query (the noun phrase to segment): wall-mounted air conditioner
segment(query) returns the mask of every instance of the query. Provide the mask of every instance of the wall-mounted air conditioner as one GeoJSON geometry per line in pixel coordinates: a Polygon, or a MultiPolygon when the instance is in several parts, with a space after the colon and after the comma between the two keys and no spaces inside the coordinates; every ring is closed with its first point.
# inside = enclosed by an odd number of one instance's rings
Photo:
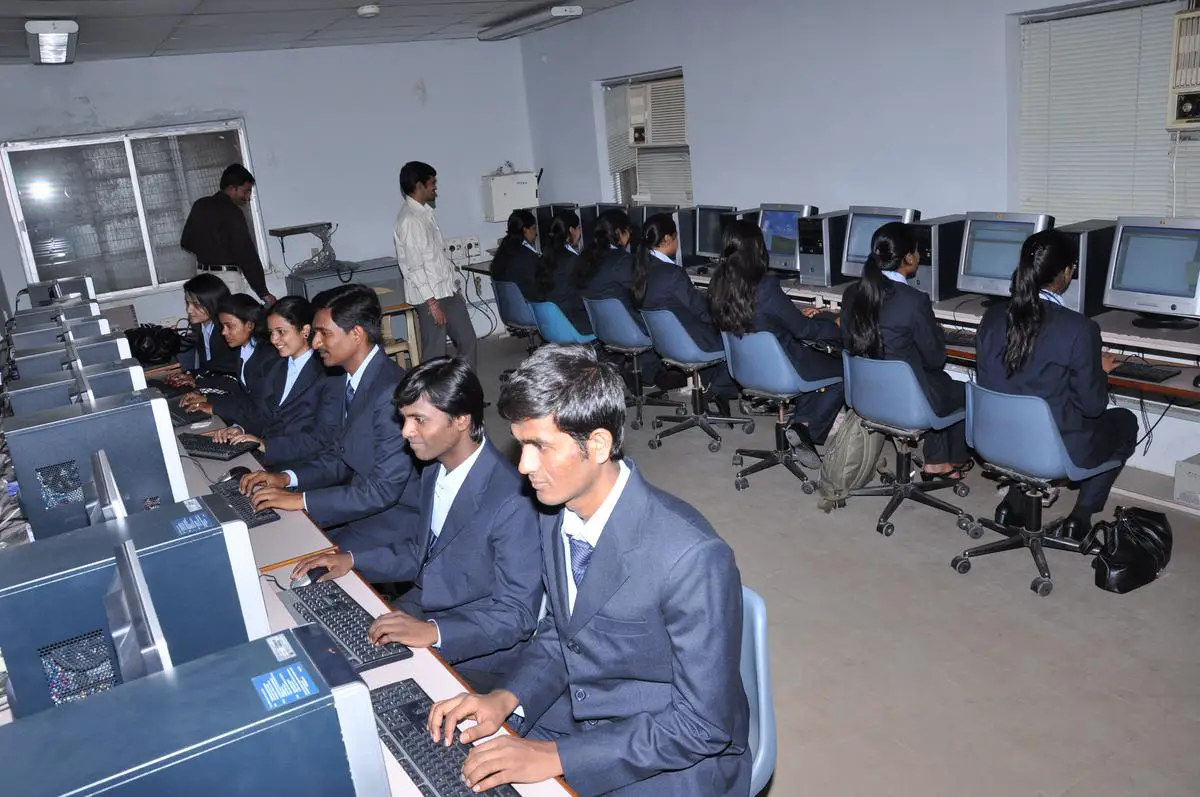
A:
{"type": "Polygon", "coordinates": [[[1200,11],[1184,11],[1174,16],[1174,30],[1168,102],[1167,130],[1174,132],[1200,131],[1200,11]]]}
{"type": "Polygon", "coordinates": [[[629,143],[630,147],[678,147],[687,145],[684,86],[682,77],[628,85],[629,143]]]}

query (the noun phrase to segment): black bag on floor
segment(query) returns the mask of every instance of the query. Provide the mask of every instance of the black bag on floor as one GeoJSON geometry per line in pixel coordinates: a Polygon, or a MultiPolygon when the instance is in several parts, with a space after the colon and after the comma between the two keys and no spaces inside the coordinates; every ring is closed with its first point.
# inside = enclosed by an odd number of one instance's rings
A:
{"type": "Polygon", "coordinates": [[[1163,513],[1135,507],[1117,507],[1114,521],[1097,523],[1090,535],[1093,539],[1102,532],[1103,541],[1100,551],[1093,561],[1096,586],[1107,591],[1124,594],[1155,580],[1170,561],[1173,537],[1169,522],[1163,513]]]}
{"type": "Polygon", "coordinates": [[[184,332],[154,324],[143,324],[136,328],[126,330],[125,334],[130,346],[131,354],[144,366],[157,366],[169,363],[182,351],[186,351],[192,348],[190,337],[184,332]]]}

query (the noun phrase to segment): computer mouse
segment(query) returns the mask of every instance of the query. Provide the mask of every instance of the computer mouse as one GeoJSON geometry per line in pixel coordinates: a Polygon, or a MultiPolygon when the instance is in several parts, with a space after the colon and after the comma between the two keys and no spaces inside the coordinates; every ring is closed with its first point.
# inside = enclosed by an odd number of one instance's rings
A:
{"type": "Polygon", "coordinates": [[[1197,388],[1200,388],[1200,375],[1197,375],[1193,380],[1193,386],[1197,388]]]}
{"type": "Polygon", "coordinates": [[[701,266],[696,269],[697,275],[708,275],[710,270],[708,266],[701,266]]]}
{"type": "Polygon", "coordinates": [[[240,479],[251,472],[250,468],[243,466],[235,466],[228,471],[219,478],[218,482],[222,483],[240,479]]]}
{"type": "Polygon", "coordinates": [[[310,569],[304,574],[291,580],[290,585],[291,588],[302,587],[308,586],[316,582],[323,576],[329,572],[328,567],[319,566],[310,569]]]}

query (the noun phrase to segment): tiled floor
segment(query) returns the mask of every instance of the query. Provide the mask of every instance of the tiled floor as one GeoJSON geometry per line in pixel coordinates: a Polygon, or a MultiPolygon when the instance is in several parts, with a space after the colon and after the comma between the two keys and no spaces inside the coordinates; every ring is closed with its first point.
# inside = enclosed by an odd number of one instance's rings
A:
{"type": "MultiPolygon", "coordinates": [[[[752,477],[749,491],[733,490],[730,457],[735,446],[770,447],[770,419],[760,419],[755,434],[725,433],[725,449],[713,455],[698,431],[671,438],[657,451],[649,450],[650,425],[637,433],[626,428],[627,452],[652,482],[698,507],[735,549],[744,582],[762,595],[767,602],[780,755],[770,797],[801,795],[1121,797],[1183,797],[1200,793],[1200,523],[1192,516],[1171,515],[1175,536],[1174,560],[1161,580],[1123,597],[1096,589],[1087,558],[1051,551],[1054,594],[1040,599],[1028,589],[1036,572],[1027,551],[980,558],[968,575],[957,575],[947,563],[971,543],[947,515],[907,504],[896,514],[896,535],[885,539],[873,530],[884,499],[861,499],[825,515],[782,468],[752,477]]],[[[481,343],[482,378],[493,401],[501,369],[516,365],[524,349],[512,339],[490,339],[481,343]]],[[[993,485],[973,472],[970,497],[958,501],[971,513],[989,513],[996,500],[993,485]]],[[[488,417],[490,435],[505,450],[512,450],[511,436],[492,408],[488,417]]]]}

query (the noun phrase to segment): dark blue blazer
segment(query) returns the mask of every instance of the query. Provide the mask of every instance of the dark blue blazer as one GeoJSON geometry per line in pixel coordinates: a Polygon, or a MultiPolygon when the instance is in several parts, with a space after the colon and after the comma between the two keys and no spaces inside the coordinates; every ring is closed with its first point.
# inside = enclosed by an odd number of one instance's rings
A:
{"type": "Polygon", "coordinates": [[[631,254],[621,249],[609,249],[599,254],[599,268],[583,287],[581,291],[583,298],[590,299],[617,298],[631,314],[641,330],[646,331],[644,321],[633,306],[631,293],[633,260],[631,254]]]}
{"type": "Polygon", "coordinates": [[[354,565],[369,581],[414,582],[395,607],[414,616],[437,621],[441,637],[440,653],[451,663],[501,676],[511,670],[521,645],[533,634],[543,592],[537,508],[521,475],[487,440],[454,500],[433,548],[429,550],[434,493],[439,466],[431,462],[421,473],[420,506],[420,533],[379,548],[354,551],[354,565]]]}
{"type": "Polygon", "coordinates": [[[539,291],[539,301],[551,301],[560,308],[565,316],[574,326],[578,332],[585,334],[593,334],[593,329],[582,300],[582,293],[575,285],[573,275],[579,256],[564,247],[555,253],[555,265],[549,276],[549,284],[539,291]]]}
{"type": "Polygon", "coordinates": [[[287,377],[289,358],[279,357],[260,384],[240,425],[248,432],[263,439],[266,443],[262,461],[267,466],[287,466],[305,462],[318,455],[330,442],[338,430],[328,423],[331,416],[321,412],[327,375],[320,356],[314,352],[301,370],[285,401],[280,403],[287,377]]]}
{"type": "Polygon", "coordinates": [[[670,310],[700,348],[705,351],[722,352],[722,342],[719,332],[712,323],[706,298],[697,290],[684,270],[673,264],[665,262],[651,256],[648,262],[646,294],[642,304],[644,310],[670,310]]]}
{"type": "Polygon", "coordinates": [[[240,350],[232,350],[237,358],[234,364],[233,380],[221,379],[215,381],[202,376],[197,381],[200,386],[210,385],[224,390],[224,394],[213,394],[208,397],[214,412],[228,424],[243,425],[242,421],[254,412],[255,397],[263,391],[268,374],[281,360],[277,349],[265,341],[259,341],[245,365],[243,373],[241,366],[240,350]],[[245,380],[245,386],[238,379],[243,376],[245,380]]]}
{"type": "Polygon", "coordinates": [[[751,763],[748,741],[749,711],[739,672],[742,624],[741,583],[732,550],[693,507],[648,485],[631,465],[632,473],[595,549],[571,614],[567,605],[566,579],[573,577],[562,548],[561,515],[542,515],[542,563],[550,610],[503,686],[517,695],[526,713],[525,730],[546,714],[545,727],[569,733],[555,741],[567,783],[582,796],[608,794],[624,797],[692,797],[696,795],[748,795],[751,763]],[[562,719],[567,727],[554,728],[549,719],[562,719]]]}
{"type": "MultiPolygon", "coordinates": [[[[1101,363],[1102,341],[1099,327],[1092,319],[1051,302],[1043,302],[1045,313],[1043,324],[1024,368],[1008,377],[1003,360],[1007,342],[1007,314],[1008,302],[989,307],[980,324],[976,337],[977,379],[981,386],[998,392],[1038,396],[1047,401],[1068,452],[1076,463],[1097,463],[1096,446],[1101,418],[1108,406],[1108,380],[1101,363]]],[[[1111,445],[1103,450],[1110,453],[1111,445]]]]}
{"type": "Polygon", "coordinates": [[[522,244],[515,247],[497,251],[491,267],[491,277],[496,280],[510,282],[517,285],[527,302],[537,301],[536,275],[540,261],[539,254],[522,244]]]}
{"type": "Polygon", "coordinates": [[[194,354],[195,358],[192,370],[197,371],[209,370],[236,376],[238,372],[240,359],[238,351],[230,348],[224,340],[219,323],[214,323],[213,330],[209,337],[209,343],[212,353],[211,359],[206,356],[203,340],[203,333],[202,324],[191,325],[191,338],[194,345],[194,354]]]}
{"type": "Polygon", "coordinates": [[[346,382],[344,377],[327,379],[323,384],[325,396],[322,422],[336,430],[332,441],[313,459],[294,468],[300,490],[304,492],[308,514],[321,527],[349,526],[358,534],[387,545],[398,534],[411,530],[418,514],[416,491],[408,488],[415,477],[413,462],[406,445],[393,403],[393,393],[404,375],[403,370],[378,347],[357,388],[346,419],[342,420],[346,382]]]}
{"type": "MultiPolygon", "coordinates": [[[[879,315],[879,324],[884,350],[884,359],[905,361],[910,365],[932,409],[941,416],[962,409],[964,398],[964,387],[945,372],[946,354],[944,333],[934,314],[929,295],[907,284],[888,280],[879,315]]],[[[845,348],[850,351],[851,309],[861,283],[855,282],[845,292],[841,308],[841,329],[845,348]]]]}
{"type": "Polygon", "coordinates": [[[803,340],[841,343],[841,329],[833,322],[824,317],[807,318],[783,291],[778,278],[770,274],[763,277],[756,288],[754,314],[752,323],[754,331],[768,331],[776,337],[800,375],[810,381],[842,375],[842,359],[825,355],[803,345],[803,340]]]}

